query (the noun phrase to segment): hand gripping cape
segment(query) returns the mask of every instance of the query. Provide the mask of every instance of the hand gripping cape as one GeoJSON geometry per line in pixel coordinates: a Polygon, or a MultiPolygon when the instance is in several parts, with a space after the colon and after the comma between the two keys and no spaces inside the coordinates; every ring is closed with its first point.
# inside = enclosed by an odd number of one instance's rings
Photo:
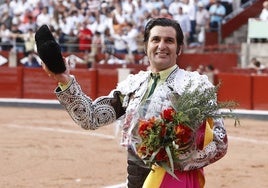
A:
{"type": "Polygon", "coordinates": [[[56,41],[47,25],[42,25],[36,32],[35,36],[35,40],[36,42],[38,55],[45,64],[49,70],[56,74],[61,73],[63,73],[66,69],[63,57],[62,58],[61,50],[60,46],[56,41]]]}

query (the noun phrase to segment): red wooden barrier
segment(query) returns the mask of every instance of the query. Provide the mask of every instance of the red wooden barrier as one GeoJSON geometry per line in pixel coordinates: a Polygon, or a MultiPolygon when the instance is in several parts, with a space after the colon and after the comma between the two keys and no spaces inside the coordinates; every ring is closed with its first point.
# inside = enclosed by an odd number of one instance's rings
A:
{"type": "Polygon", "coordinates": [[[52,78],[49,78],[47,74],[40,68],[23,68],[23,85],[22,83],[23,90],[23,94],[22,98],[42,99],[56,99],[56,97],[54,93],[54,89],[56,88],[57,84],[52,78]]]}
{"type": "Polygon", "coordinates": [[[257,70],[253,68],[241,68],[236,67],[232,68],[232,73],[237,74],[257,74],[257,70]]]}
{"type": "Polygon", "coordinates": [[[191,66],[193,70],[196,70],[197,69],[199,65],[208,65],[210,64],[214,66],[214,67],[222,72],[223,71],[228,71],[232,70],[233,67],[237,67],[237,58],[238,58],[237,54],[233,53],[227,54],[229,53],[220,54],[222,53],[211,53],[207,54],[182,54],[178,59],[178,63],[179,67],[186,69],[185,68],[189,67],[187,66],[191,66]]]}
{"type": "Polygon", "coordinates": [[[97,70],[95,69],[72,69],[70,73],[74,75],[79,83],[84,93],[91,97],[93,99],[95,99],[97,96],[97,70]]]}
{"type": "Polygon", "coordinates": [[[221,84],[218,95],[218,99],[219,101],[223,101],[232,100],[238,102],[239,104],[238,108],[245,109],[252,109],[252,78],[250,75],[244,74],[221,73],[217,74],[217,80],[222,83],[221,84]]]}
{"type": "Polygon", "coordinates": [[[98,69],[97,84],[97,96],[99,96],[108,95],[113,88],[114,90],[118,82],[118,70],[116,69],[98,69]]]}
{"type": "Polygon", "coordinates": [[[253,109],[256,110],[267,110],[268,108],[268,89],[267,85],[268,81],[268,76],[266,75],[253,75],[252,78],[253,85],[252,89],[253,93],[252,99],[253,103],[253,109]]]}
{"type": "MultiPolygon", "coordinates": [[[[16,67],[18,68],[0,67],[0,97],[5,98],[22,98],[45,99],[56,99],[54,92],[57,84],[53,79],[49,78],[45,72],[40,68],[32,68],[16,67]]],[[[268,76],[266,75],[227,73],[221,72],[215,75],[215,80],[220,81],[221,85],[218,95],[218,100],[223,101],[232,100],[238,102],[241,109],[268,110],[268,90],[266,86],[268,82],[268,76]]],[[[93,99],[104,95],[108,95],[111,90],[115,88],[118,82],[118,69],[75,69],[70,72],[74,75],[80,84],[84,92],[93,99]]]]}
{"type": "MultiPolygon", "coordinates": [[[[54,90],[57,86],[57,84],[53,79],[49,78],[45,72],[40,68],[24,68],[23,87],[23,98],[54,99],[56,99],[54,92],[54,90]]],[[[96,70],[80,69],[74,69],[76,70],[71,70],[71,74],[75,75],[76,78],[83,90],[86,94],[93,98],[96,98],[96,70]]]]}
{"type": "Polygon", "coordinates": [[[0,97],[7,98],[21,98],[22,96],[22,77],[23,79],[22,72],[22,68],[17,68],[1,67],[0,70],[0,97]]]}

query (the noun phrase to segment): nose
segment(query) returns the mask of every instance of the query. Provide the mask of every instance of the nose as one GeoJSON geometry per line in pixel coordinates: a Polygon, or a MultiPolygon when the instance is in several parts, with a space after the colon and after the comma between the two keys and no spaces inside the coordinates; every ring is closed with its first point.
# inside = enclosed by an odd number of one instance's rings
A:
{"type": "Polygon", "coordinates": [[[166,45],[165,40],[160,40],[159,44],[158,45],[158,49],[161,50],[165,49],[166,47],[166,45]]]}

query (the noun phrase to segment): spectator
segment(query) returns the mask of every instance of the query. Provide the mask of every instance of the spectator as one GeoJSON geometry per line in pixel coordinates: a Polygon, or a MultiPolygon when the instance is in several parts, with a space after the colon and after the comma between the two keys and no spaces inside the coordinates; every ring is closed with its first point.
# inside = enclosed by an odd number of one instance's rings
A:
{"type": "Polygon", "coordinates": [[[264,1],[263,4],[263,8],[259,16],[260,20],[264,21],[268,21],[268,1],[264,1]]]}
{"type": "Polygon", "coordinates": [[[114,52],[114,40],[112,36],[111,35],[110,29],[107,27],[104,32],[103,42],[102,43],[104,44],[103,53],[113,54],[114,52]]]}
{"type": "Polygon", "coordinates": [[[13,40],[15,43],[16,51],[19,52],[25,52],[25,43],[23,35],[23,32],[18,28],[18,24],[16,23],[17,24],[12,24],[11,31],[13,39],[13,40]]]}
{"type": "Polygon", "coordinates": [[[55,34],[57,37],[59,43],[61,47],[61,51],[64,52],[68,51],[67,50],[67,47],[66,42],[68,39],[67,40],[67,36],[61,29],[57,29],[56,31],[55,29],[55,34]]]}
{"type": "Polygon", "coordinates": [[[131,18],[134,12],[134,2],[131,0],[124,0],[123,2],[122,0],[122,5],[123,15],[125,15],[126,21],[129,21],[127,22],[131,21],[132,18],[131,18]]]}
{"type": "Polygon", "coordinates": [[[173,1],[174,0],[163,0],[165,7],[169,7],[170,5],[173,1]]]}
{"type": "MultiPolygon", "coordinates": [[[[4,23],[10,30],[13,22],[19,23],[19,28],[23,33],[27,33],[30,28],[34,31],[44,23],[57,30],[61,29],[65,36],[78,36],[79,30],[79,25],[86,20],[89,28],[92,33],[99,32],[103,35],[105,28],[109,26],[111,34],[114,32],[112,26],[112,17],[116,18],[117,25],[114,26],[119,28],[129,22],[135,23],[137,28],[143,28],[148,20],[153,17],[161,17],[172,18],[171,15],[176,14],[179,6],[183,7],[183,14],[188,13],[191,23],[190,37],[187,42],[196,42],[196,34],[195,30],[198,27],[193,27],[196,21],[195,18],[199,20],[199,16],[195,17],[194,1],[203,2],[204,6],[204,10],[208,8],[209,2],[213,2],[216,0],[150,0],[102,0],[104,1],[94,0],[86,1],[80,0],[76,1],[70,0],[65,1],[61,0],[38,1],[34,0],[15,0],[17,1],[6,0],[0,6],[0,23],[4,23]],[[71,35],[71,29],[73,33],[71,35]]],[[[230,2],[233,0],[222,0],[221,3],[230,2]]],[[[72,52],[76,50],[71,48],[72,52]]],[[[215,23],[210,24],[215,26],[215,23]]],[[[201,37],[202,41],[205,39],[201,37]]],[[[225,16],[228,11],[227,9],[225,16]]]]}
{"type": "Polygon", "coordinates": [[[64,15],[68,10],[66,6],[64,5],[63,0],[58,0],[56,4],[55,3],[54,13],[54,17],[55,15],[56,19],[59,19],[64,16],[64,15]]]}
{"type": "Polygon", "coordinates": [[[1,49],[5,51],[9,51],[12,47],[13,46],[12,43],[11,33],[10,29],[7,28],[5,24],[1,24],[0,29],[1,46],[1,49]]]}
{"type": "Polygon", "coordinates": [[[200,64],[197,68],[196,70],[199,74],[203,74],[205,70],[205,69],[204,65],[200,64]]]}
{"type": "Polygon", "coordinates": [[[250,62],[249,67],[250,68],[256,70],[257,74],[263,73],[262,72],[266,67],[255,57],[253,57],[250,62]]]}
{"type": "Polygon", "coordinates": [[[28,32],[29,29],[33,29],[31,30],[35,31],[37,27],[36,25],[36,22],[33,17],[32,14],[31,10],[27,9],[20,17],[21,23],[20,22],[21,28],[21,29],[24,33],[28,32]]]}
{"type": "Polygon", "coordinates": [[[121,4],[117,4],[116,3],[115,8],[113,11],[114,16],[118,24],[125,24],[127,20],[126,19],[125,14],[124,16],[121,4]]]}
{"type": "Polygon", "coordinates": [[[78,10],[72,10],[68,15],[67,17],[66,15],[66,20],[68,24],[68,26],[69,24],[71,28],[74,28],[78,26],[78,24],[82,23],[82,22],[85,20],[78,15],[78,10]]]}
{"type": "Polygon", "coordinates": [[[129,63],[134,63],[138,64],[139,62],[138,58],[137,60],[138,50],[138,42],[139,32],[137,28],[131,23],[129,22],[125,28],[125,30],[126,34],[123,36],[125,41],[127,42],[128,50],[128,54],[125,58],[125,60],[129,63]]]}
{"type": "Polygon", "coordinates": [[[7,27],[6,28],[10,29],[12,24],[12,15],[11,17],[12,13],[11,15],[9,10],[8,12],[9,8],[7,6],[6,8],[8,9],[4,9],[2,14],[0,18],[1,24],[3,24],[7,27]]]}
{"type": "Polygon", "coordinates": [[[110,15],[112,19],[112,24],[109,24],[109,25],[111,29],[111,34],[117,34],[121,32],[119,31],[123,28],[121,27],[124,27],[125,22],[122,23],[118,22],[118,21],[115,14],[113,13],[110,15]]]}
{"type": "Polygon", "coordinates": [[[65,38],[66,38],[67,53],[68,52],[77,52],[78,46],[77,48],[78,38],[73,29],[72,28],[70,32],[68,36],[67,34],[65,38]]]}
{"type": "Polygon", "coordinates": [[[107,23],[105,19],[101,19],[101,14],[97,13],[95,14],[95,18],[94,23],[93,21],[90,25],[90,29],[93,33],[98,32],[103,36],[103,34],[107,26],[107,23]]]}
{"type": "Polygon", "coordinates": [[[112,36],[111,35],[110,30],[108,27],[105,29],[103,41],[104,45],[103,52],[105,55],[104,63],[105,62],[106,64],[111,57],[111,54],[114,54],[114,40],[112,36]]]}
{"type": "Polygon", "coordinates": [[[35,21],[36,21],[37,17],[41,12],[43,7],[44,7],[43,3],[41,1],[37,1],[37,2],[33,4],[32,11],[32,15],[35,21]]]}
{"type": "Polygon", "coordinates": [[[130,53],[134,55],[136,55],[138,52],[137,38],[139,33],[138,32],[137,28],[132,24],[134,23],[128,22],[124,28],[124,35],[122,36],[123,40],[124,40],[128,43],[127,44],[129,52],[130,53]]]}
{"type": "Polygon", "coordinates": [[[183,8],[181,7],[178,8],[178,13],[173,16],[174,20],[178,21],[178,22],[180,25],[184,35],[184,44],[187,48],[188,44],[188,40],[190,35],[191,27],[190,19],[188,14],[184,14],[183,12],[183,8]]]}
{"type": "Polygon", "coordinates": [[[25,51],[26,53],[31,52],[35,50],[35,41],[34,34],[35,36],[33,29],[30,28],[27,33],[26,33],[23,35],[25,43],[25,51]]]}
{"type": "Polygon", "coordinates": [[[142,0],[137,0],[137,4],[134,9],[133,16],[133,22],[136,23],[137,26],[142,26],[143,28],[143,23],[138,22],[140,21],[140,17],[146,14],[144,13],[149,11],[148,10],[142,3],[142,0]]]}
{"type": "Polygon", "coordinates": [[[37,26],[40,27],[45,24],[47,25],[51,25],[50,24],[52,18],[50,14],[49,16],[48,10],[48,7],[43,7],[42,10],[42,12],[37,16],[36,21],[37,26]]]}
{"type": "Polygon", "coordinates": [[[156,8],[153,8],[150,13],[152,18],[156,18],[160,17],[160,10],[156,8]]]}
{"type": "Polygon", "coordinates": [[[173,19],[173,17],[168,11],[166,8],[162,8],[160,11],[160,13],[159,17],[173,19]]]}
{"type": "Polygon", "coordinates": [[[165,6],[163,0],[151,0],[154,6],[154,8],[156,8],[160,10],[164,8],[165,8],[165,6]]]}
{"type": "Polygon", "coordinates": [[[211,64],[207,64],[209,65],[206,65],[204,70],[203,73],[203,74],[207,75],[207,76],[209,80],[212,84],[217,84],[215,83],[214,82],[214,78],[216,73],[217,75],[218,71],[219,70],[215,69],[215,67],[211,64]]]}
{"type": "Polygon", "coordinates": [[[102,37],[100,32],[96,31],[94,34],[92,41],[92,44],[91,51],[92,52],[88,53],[88,68],[92,67],[94,62],[96,61],[96,55],[101,53],[102,43],[102,37]]]}
{"type": "Polygon", "coordinates": [[[24,7],[21,0],[14,0],[10,1],[10,7],[13,11],[14,16],[15,15],[19,15],[22,14],[25,10],[24,11],[24,7]]]}
{"type": "Polygon", "coordinates": [[[197,40],[195,40],[196,32],[196,11],[197,13],[196,5],[196,1],[198,0],[184,0],[184,5],[183,12],[188,14],[189,16],[191,29],[190,27],[190,30],[189,43],[193,43],[197,40]]]}
{"type": "Polygon", "coordinates": [[[143,6],[147,8],[145,9],[149,10],[147,11],[151,13],[153,10],[153,9],[157,8],[154,6],[154,1],[150,0],[143,0],[143,6]]]}
{"type": "Polygon", "coordinates": [[[182,2],[179,0],[174,0],[170,5],[168,8],[168,12],[172,15],[175,16],[178,12],[178,8],[181,7],[182,7],[182,2]]]}
{"type": "Polygon", "coordinates": [[[87,27],[87,23],[85,20],[81,25],[81,27],[78,34],[79,48],[79,50],[85,52],[85,51],[89,52],[91,51],[91,47],[93,35],[92,31],[87,27]]]}
{"type": "Polygon", "coordinates": [[[203,43],[205,40],[205,31],[209,29],[210,14],[209,13],[207,9],[205,8],[203,3],[202,2],[198,2],[197,7],[198,5],[198,9],[196,15],[196,26],[197,40],[199,43],[203,43]]]}
{"type": "Polygon", "coordinates": [[[122,58],[123,57],[127,54],[128,54],[128,48],[127,43],[124,39],[123,34],[124,36],[124,27],[121,27],[121,28],[117,30],[119,31],[116,33],[112,34],[112,36],[114,39],[114,52],[115,52],[114,54],[118,57],[122,58]]]}
{"type": "Polygon", "coordinates": [[[102,1],[98,0],[90,0],[86,1],[83,2],[86,2],[87,6],[86,4],[86,9],[87,7],[89,11],[94,13],[98,12],[98,8],[100,8],[101,4],[102,1]]]}
{"type": "Polygon", "coordinates": [[[35,56],[34,52],[33,51],[31,52],[26,53],[27,57],[27,60],[24,65],[26,67],[33,67],[31,68],[41,67],[41,66],[38,61],[36,57],[35,56]]]}
{"type": "Polygon", "coordinates": [[[233,0],[221,0],[221,4],[225,7],[226,11],[226,15],[225,13],[226,16],[233,12],[233,0]]]}
{"type": "Polygon", "coordinates": [[[226,15],[226,10],[224,6],[220,4],[222,3],[221,2],[220,0],[216,0],[214,4],[211,5],[209,9],[210,17],[210,27],[211,31],[217,31],[221,24],[224,16],[226,15]]]}
{"type": "Polygon", "coordinates": [[[59,18],[59,27],[62,31],[63,32],[65,33],[63,34],[69,35],[71,31],[71,30],[74,31],[74,30],[71,29],[75,26],[72,25],[68,22],[67,21],[66,16],[62,16],[60,20],[59,18]]]}
{"type": "Polygon", "coordinates": [[[214,0],[198,0],[198,2],[202,2],[204,6],[204,8],[206,8],[208,10],[214,0]]]}

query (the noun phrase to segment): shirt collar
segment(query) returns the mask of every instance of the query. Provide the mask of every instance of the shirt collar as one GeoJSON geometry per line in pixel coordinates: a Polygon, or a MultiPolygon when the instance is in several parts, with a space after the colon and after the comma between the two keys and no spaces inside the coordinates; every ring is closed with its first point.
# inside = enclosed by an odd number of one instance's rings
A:
{"type": "Polygon", "coordinates": [[[171,67],[165,70],[158,72],[158,73],[160,76],[160,80],[166,80],[169,75],[177,68],[177,64],[176,64],[171,67]]]}

